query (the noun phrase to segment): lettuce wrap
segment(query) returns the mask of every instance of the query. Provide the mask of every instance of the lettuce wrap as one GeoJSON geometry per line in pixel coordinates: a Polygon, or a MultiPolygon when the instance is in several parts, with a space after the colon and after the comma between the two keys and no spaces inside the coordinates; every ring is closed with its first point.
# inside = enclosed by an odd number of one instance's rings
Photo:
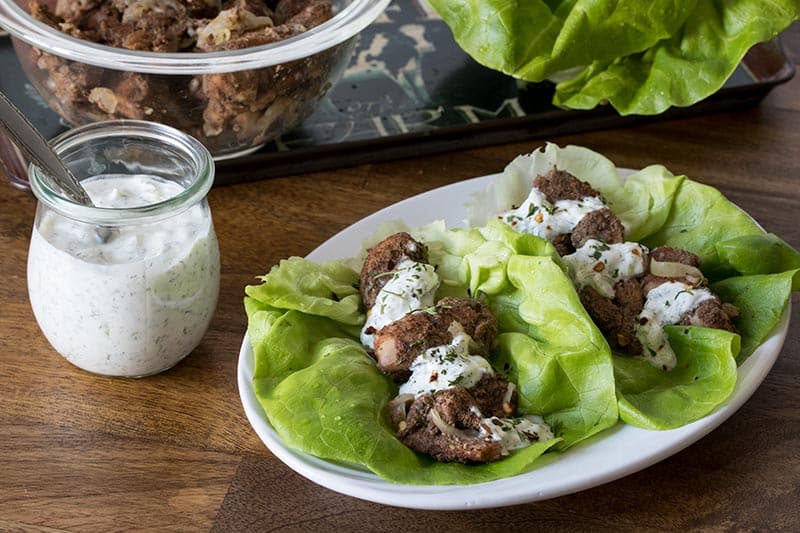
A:
{"type": "Polygon", "coordinates": [[[734,322],[741,335],[719,330],[690,326],[668,326],[665,331],[678,357],[678,366],[671,373],[658,370],[645,361],[615,354],[613,358],[621,419],[629,424],[650,429],[667,429],[679,427],[704,416],[729,399],[736,383],[736,367],[744,362],[777,326],[789,302],[792,291],[800,289],[800,254],[777,236],[767,233],[748,215],[728,200],[716,189],[673,174],[661,165],[653,165],[623,177],[613,163],[601,155],[582,147],[570,146],[562,148],[548,143],[544,148],[515,159],[487,189],[475,195],[467,205],[468,223],[477,227],[491,222],[497,214],[522,203],[530,191],[535,177],[555,167],[569,172],[601,192],[609,207],[623,221],[627,240],[639,241],[651,248],[663,245],[680,247],[698,255],[711,288],[720,298],[739,307],[740,317],[734,322]]]}
{"type": "Polygon", "coordinates": [[[716,92],[731,75],[748,50],[757,43],[770,40],[800,17],[800,0],[775,0],[768,2],[741,0],[721,2],[709,0],[572,0],[557,2],[542,0],[516,1],[512,0],[429,0],[450,28],[457,43],[478,62],[488,67],[527,81],[539,82],[551,78],[558,80],[553,104],[570,109],[590,109],[609,102],[621,114],[651,115],[660,113],[672,106],[688,106],[716,92]]]}
{"type": "Polygon", "coordinates": [[[548,449],[563,450],[618,423],[612,359],[606,342],[584,310],[550,243],[532,236],[519,234],[499,225],[469,230],[447,230],[441,222],[411,231],[430,248],[430,262],[437,265],[443,288],[437,296],[477,294],[498,313],[498,346],[490,359],[496,370],[518,385],[520,412],[543,416],[558,438],[517,450],[498,462],[476,465],[437,462],[428,456],[412,451],[396,439],[387,419],[386,404],[398,394],[398,386],[378,368],[359,340],[359,329],[365,318],[357,291],[358,273],[347,260],[318,264],[301,258],[290,258],[273,267],[260,284],[246,287],[245,305],[249,320],[248,331],[255,358],[254,390],[272,426],[288,447],[334,462],[367,469],[392,482],[411,484],[458,484],[484,482],[529,471],[548,449]]]}

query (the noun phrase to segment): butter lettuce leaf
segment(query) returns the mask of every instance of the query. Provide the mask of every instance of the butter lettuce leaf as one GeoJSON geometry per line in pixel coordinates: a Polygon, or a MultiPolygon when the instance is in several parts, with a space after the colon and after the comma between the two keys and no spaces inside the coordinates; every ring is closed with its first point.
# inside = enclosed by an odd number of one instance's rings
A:
{"type": "Polygon", "coordinates": [[[611,353],[607,343],[582,306],[569,279],[551,257],[516,255],[509,260],[507,271],[510,284],[502,292],[490,295],[488,301],[496,310],[501,330],[496,364],[507,372],[511,380],[517,384],[521,408],[542,414],[563,440],[559,447],[566,448],[616,424],[618,419],[611,353]]]}
{"type": "Polygon", "coordinates": [[[739,335],[722,330],[689,326],[667,326],[665,330],[677,358],[677,366],[669,372],[665,372],[643,360],[631,357],[615,356],[614,365],[619,401],[620,417],[625,423],[648,429],[663,430],[677,428],[705,416],[724,403],[733,392],[737,377],[737,367],[735,358],[740,348],[739,335]]]}
{"type": "Polygon", "coordinates": [[[559,106],[574,109],[590,109],[607,101],[622,115],[632,114],[649,115],[661,113],[672,106],[685,107],[700,101],[720,89],[732,74],[748,50],[755,44],[773,39],[794,20],[800,17],[800,2],[790,0],[765,2],[741,0],[733,2],[718,2],[711,0],[698,0],[681,30],[642,51],[628,55],[622,54],[610,61],[599,59],[590,64],[574,78],[558,85],[553,102],[559,106]]]}
{"type": "Polygon", "coordinates": [[[480,64],[524,80],[538,82],[549,78],[559,80],[553,103],[566,108],[589,109],[608,103],[622,114],[650,115],[660,113],[672,106],[688,106],[714,93],[725,83],[750,47],[773,38],[800,16],[800,3],[796,0],[774,0],[766,3],[755,0],[720,2],[708,0],[570,0],[565,2],[501,0],[429,0],[450,28],[458,44],[480,64]]]}
{"type": "MultiPolygon", "coordinates": [[[[768,274],[800,270],[800,253],[774,234],[755,234],[730,239],[716,243],[715,248],[721,268],[745,276],[749,275],[768,274]]],[[[795,274],[792,279],[791,290],[795,291],[800,290],[800,275],[795,274]]]]}
{"type": "Polygon", "coordinates": [[[739,309],[740,315],[735,323],[742,337],[741,350],[737,357],[737,362],[740,366],[772,332],[780,321],[791,298],[791,294],[800,276],[800,270],[795,269],[771,274],[744,276],[734,276],[711,285],[712,290],[719,295],[722,300],[732,303],[739,309]]]}
{"type": "Polygon", "coordinates": [[[672,211],[659,230],[645,239],[644,243],[652,248],[661,245],[674,246],[688,250],[700,256],[702,271],[708,276],[713,276],[715,272],[724,267],[717,252],[717,243],[748,236],[759,235],[765,233],[753,219],[725,197],[715,188],[690,180],[685,180],[681,185],[675,197],[672,211]]]}
{"type": "Polygon", "coordinates": [[[246,294],[257,301],[268,304],[276,308],[301,310],[309,314],[329,317],[349,325],[362,325],[365,319],[361,307],[360,296],[356,286],[360,274],[342,263],[330,262],[319,265],[302,258],[294,257],[282,261],[279,265],[274,266],[269,274],[261,278],[263,283],[246,287],[246,294]]]}

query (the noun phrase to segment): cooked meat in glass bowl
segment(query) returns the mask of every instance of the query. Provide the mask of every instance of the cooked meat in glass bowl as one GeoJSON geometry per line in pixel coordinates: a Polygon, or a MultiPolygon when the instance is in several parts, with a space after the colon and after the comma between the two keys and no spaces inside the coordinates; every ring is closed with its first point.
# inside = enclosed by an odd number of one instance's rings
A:
{"type": "Polygon", "coordinates": [[[356,35],[384,10],[389,0],[0,0],[0,25],[10,32],[15,51],[29,80],[52,109],[74,126],[98,121],[123,118],[149,120],[171,125],[201,140],[217,159],[247,154],[298,125],[337,79],[351,56],[356,35]]]}

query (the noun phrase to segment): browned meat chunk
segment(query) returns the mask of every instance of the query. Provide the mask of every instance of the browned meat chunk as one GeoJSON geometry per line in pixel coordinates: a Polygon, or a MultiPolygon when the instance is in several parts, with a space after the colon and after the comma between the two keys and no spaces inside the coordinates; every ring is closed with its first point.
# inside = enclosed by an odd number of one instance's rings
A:
{"type": "MultiPolygon", "coordinates": [[[[738,332],[733,322],[739,315],[739,310],[734,305],[722,302],[715,294],[713,299],[703,301],[692,311],[682,318],[679,324],[701,326],[738,332]]],[[[663,246],[653,249],[650,254],[651,261],[657,261],[667,263],[677,263],[696,269],[700,268],[700,258],[695,254],[679,248],[663,246]]],[[[686,275],[681,274],[674,277],[658,276],[650,272],[640,282],[645,295],[654,288],[669,281],[679,281],[697,287],[704,285],[705,279],[692,274],[686,275]]]]}
{"type": "Polygon", "coordinates": [[[502,418],[512,416],[516,410],[518,397],[515,386],[511,385],[505,378],[496,374],[494,375],[485,374],[478,383],[473,386],[469,390],[473,397],[480,412],[486,417],[497,417],[502,418]]]}
{"type": "Polygon", "coordinates": [[[635,336],[635,322],[637,315],[641,312],[644,302],[644,294],[638,280],[634,279],[618,281],[614,286],[615,294],[614,299],[606,298],[591,287],[584,287],[580,292],[581,301],[591,317],[608,340],[610,346],[621,353],[640,354],[642,349],[641,345],[635,336]]]}
{"type": "Polygon", "coordinates": [[[376,298],[381,289],[388,281],[387,273],[395,269],[397,265],[405,259],[424,263],[428,261],[427,248],[405,232],[400,232],[390,236],[377,244],[369,250],[360,274],[360,289],[362,300],[367,310],[373,306],[376,298]]]}
{"type": "Polygon", "coordinates": [[[608,244],[624,243],[624,228],[619,218],[609,208],[597,209],[586,214],[573,229],[571,236],[571,242],[575,249],[582,247],[588,239],[593,239],[599,240],[608,244]]]}
{"type": "Polygon", "coordinates": [[[52,27],[58,29],[61,19],[53,13],[45,3],[32,1],[29,5],[29,8],[31,17],[52,27]]]}
{"type": "Polygon", "coordinates": [[[440,300],[432,312],[422,311],[411,313],[381,328],[374,336],[374,352],[380,369],[401,381],[407,379],[409,366],[417,356],[430,348],[451,343],[453,339],[452,326],[453,322],[459,323],[463,329],[474,341],[473,354],[487,355],[492,347],[497,330],[496,320],[489,309],[475,299],[446,297],[440,300]]]}
{"type": "Polygon", "coordinates": [[[246,9],[255,15],[260,16],[273,16],[273,11],[267,3],[262,0],[227,0],[222,3],[222,10],[233,9],[246,9]]]}
{"type": "Polygon", "coordinates": [[[574,253],[576,249],[573,245],[571,239],[571,235],[567,233],[556,235],[551,241],[559,255],[562,256],[568,255],[574,253]]]}
{"type": "Polygon", "coordinates": [[[88,93],[83,89],[87,86],[93,86],[102,82],[102,73],[100,69],[86,64],[78,63],[67,64],[58,57],[42,52],[36,59],[36,64],[38,68],[49,70],[51,80],[53,84],[55,97],[58,98],[55,108],[69,116],[70,108],[70,103],[79,102],[84,105],[88,105],[88,93]]]}
{"type": "Polygon", "coordinates": [[[601,194],[588,184],[580,180],[568,172],[559,170],[555,168],[545,175],[540,175],[535,178],[534,182],[534,186],[542,192],[550,202],[555,202],[559,200],[580,200],[586,197],[597,197],[601,194]]]}
{"type": "Polygon", "coordinates": [[[650,258],[655,261],[680,263],[698,268],[700,267],[700,259],[697,255],[677,247],[662,246],[654,248],[650,252],[650,258]]]}
{"type": "Polygon", "coordinates": [[[614,303],[613,299],[605,297],[590,286],[586,286],[581,289],[579,295],[582,303],[587,312],[604,335],[608,336],[610,332],[619,329],[622,319],[619,306],[614,303]]]}
{"type": "Polygon", "coordinates": [[[491,310],[477,300],[468,298],[444,297],[436,304],[436,312],[443,323],[455,321],[459,323],[467,334],[471,337],[476,344],[475,349],[477,354],[487,355],[493,346],[497,330],[496,320],[491,310]]]}
{"type": "Polygon", "coordinates": [[[414,359],[429,348],[449,344],[453,337],[447,326],[442,327],[441,321],[437,315],[423,311],[408,314],[400,319],[389,324],[380,329],[374,336],[374,354],[379,368],[384,372],[392,375],[395,380],[399,382],[405,381],[409,375],[409,368],[414,359]]]}
{"type": "Polygon", "coordinates": [[[739,313],[738,308],[730,304],[722,303],[716,296],[715,298],[701,302],[696,308],[679,322],[682,325],[688,325],[701,326],[725,330],[736,333],[738,332],[732,321],[737,317],[739,313]]]}
{"type": "Polygon", "coordinates": [[[503,457],[504,451],[502,443],[480,433],[481,417],[471,408],[476,405],[476,400],[468,390],[462,387],[455,387],[432,394],[425,394],[418,397],[411,404],[405,417],[397,421],[397,436],[404,444],[417,451],[428,454],[438,461],[468,463],[497,461],[503,457]]]}
{"type": "Polygon", "coordinates": [[[621,315],[621,323],[619,329],[613,332],[611,344],[623,353],[641,353],[642,348],[635,335],[635,322],[636,318],[643,308],[645,296],[638,280],[633,279],[619,281],[615,285],[615,302],[619,307],[621,315]]]}
{"type": "Polygon", "coordinates": [[[320,2],[312,0],[282,0],[275,6],[274,16],[276,25],[285,24],[296,24],[309,28],[317,25],[321,22],[331,18],[332,14],[332,5],[328,2],[320,2]]]}

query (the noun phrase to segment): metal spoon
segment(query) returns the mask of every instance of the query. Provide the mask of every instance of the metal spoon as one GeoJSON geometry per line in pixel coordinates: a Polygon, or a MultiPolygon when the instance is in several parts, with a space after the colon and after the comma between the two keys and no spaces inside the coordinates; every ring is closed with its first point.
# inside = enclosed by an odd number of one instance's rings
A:
{"type": "Polygon", "coordinates": [[[11,139],[29,159],[51,177],[61,189],[63,193],[73,200],[84,205],[95,206],[80,183],[74,175],[67,167],[51,146],[38,131],[9,99],[0,90],[0,125],[4,126],[11,139]]]}

